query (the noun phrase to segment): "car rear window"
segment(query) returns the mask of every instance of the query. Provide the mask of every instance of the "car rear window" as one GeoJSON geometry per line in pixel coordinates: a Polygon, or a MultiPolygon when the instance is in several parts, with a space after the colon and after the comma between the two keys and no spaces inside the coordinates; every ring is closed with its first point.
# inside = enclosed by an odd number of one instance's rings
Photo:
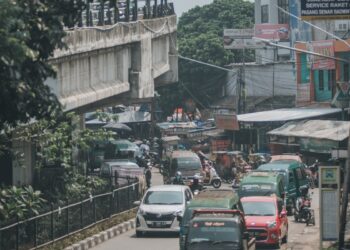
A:
{"type": "Polygon", "coordinates": [[[243,203],[242,201],[244,213],[247,216],[272,216],[276,215],[276,208],[273,202],[260,202],[248,201],[244,201],[243,203]]]}
{"type": "Polygon", "coordinates": [[[276,193],[276,187],[272,184],[244,184],[240,187],[239,191],[239,195],[240,197],[249,196],[268,196],[276,193]]]}

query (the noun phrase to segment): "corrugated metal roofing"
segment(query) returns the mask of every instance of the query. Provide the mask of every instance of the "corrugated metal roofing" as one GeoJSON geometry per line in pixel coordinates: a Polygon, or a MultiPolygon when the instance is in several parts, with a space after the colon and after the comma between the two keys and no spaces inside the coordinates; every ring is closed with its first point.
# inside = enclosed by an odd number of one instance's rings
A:
{"type": "Polygon", "coordinates": [[[326,139],[336,141],[341,141],[349,137],[350,122],[346,121],[321,120],[320,120],[309,120],[305,121],[295,121],[287,123],[279,128],[273,130],[267,133],[269,135],[273,135],[293,137],[300,137],[322,139],[326,139]]]}
{"type": "Polygon", "coordinates": [[[313,109],[301,108],[294,108],[290,109],[279,109],[267,111],[243,114],[237,116],[239,122],[281,122],[306,119],[317,117],[333,114],[340,113],[342,109],[334,108],[317,108],[313,109]]]}

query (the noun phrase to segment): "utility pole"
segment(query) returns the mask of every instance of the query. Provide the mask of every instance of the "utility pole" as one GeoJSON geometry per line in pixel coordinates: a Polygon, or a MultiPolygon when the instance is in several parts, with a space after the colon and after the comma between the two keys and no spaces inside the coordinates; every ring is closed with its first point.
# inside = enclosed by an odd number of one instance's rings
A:
{"type": "Polygon", "coordinates": [[[276,51],[277,47],[276,46],[273,50],[273,76],[272,89],[272,93],[273,101],[274,103],[275,89],[275,65],[276,55],[276,51]]]}
{"type": "Polygon", "coordinates": [[[152,97],[151,100],[150,107],[151,111],[150,109],[151,117],[151,124],[149,137],[152,138],[154,137],[155,133],[156,120],[155,113],[155,97],[152,97]]]}
{"type": "Polygon", "coordinates": [[[237,74],[237,78],[236,95],[236,114],[246,113],[245,112],[246,106],[245,79],[245,50],[244,48],[242,54],[243,56],[242,61],[242,65],[239,66],[237,74]]]}
{"type": "Polygon", "coordinates": [[[245,48],[243,48],[243,58],[242,75],[242,89],[241,91],[243,96],[242,109],[242,113],[245,113],[246,109],[246,94],[245,77],[245,48]]]}
{"type": "Polygon", "coordinates": [[[241,67],[238,68],[237,76],[236,93],[236,114],[240,114],[241,112],[241,108],[240,110],[241,104],[241,84],[242,80],[240,79],[242,79],[241,72],[241,67]]]}
{"type": "Polygon", "coordinates": [[[350,180],[350,139],[348,139],[347,157],[345,167],[344,166],[345,172],[345,177],[343,185],[343,191],[341,209],[340,219],[339,240],[339,249],[344,249],[345,239],[344,241],[345,235],[345,230],[347,218],[348,197],[349,188],[350,180]]]}

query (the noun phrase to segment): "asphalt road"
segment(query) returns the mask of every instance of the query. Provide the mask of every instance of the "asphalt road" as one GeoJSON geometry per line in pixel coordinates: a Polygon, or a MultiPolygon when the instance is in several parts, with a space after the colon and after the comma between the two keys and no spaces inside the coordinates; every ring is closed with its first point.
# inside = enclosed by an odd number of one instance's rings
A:
{"type": "MultiPolygon", "coordinates": [[[[130,250],[178,250],[179,248],[177,235],[162,234],[150,235],[140,238],[136,238],[134,229],[106,242],[94,248],[96,250],[117,250],[121,249],[130,250]]],[[[316,217],[316,226],[308,226],[304,223],[295,223],[292,216],[289,217],[289,232],[288,243],[283,245],[281,249],[309,250],[318,249],[319,229],[318,225],[319,220],[318,218],[319,212],[318,207],[319,203],[318,194],[318,190],[314,188],[312,196],[312,207],[314,208],[316,217]]],[[[154,185],[162,184],[162,180],[156,169],[154,169],[152,181],[154,185]]]]}

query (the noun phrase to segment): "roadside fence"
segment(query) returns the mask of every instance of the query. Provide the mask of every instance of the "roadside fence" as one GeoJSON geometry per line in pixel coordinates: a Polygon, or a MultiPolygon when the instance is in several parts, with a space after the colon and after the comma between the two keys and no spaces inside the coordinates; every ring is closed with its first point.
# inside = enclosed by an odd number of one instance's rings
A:
{"type": "Polygon", "coordinates": [[[76,25],[79,27],[89,27],[98,26],[111,25],[115,24],[119,22],[127,22],[136,21],[142,19],[149,19],[173,15],[175,14],[174,5],[173,3],[168,3],[168,0],[147,0],[139,2],[138,0],[132,0],[118,1],[114,0],[110,1],[101,0],[90,3],[88,0],[79,20],[77,24],[66,24],[70,29],[76,25]],[[140,4],[143,3],[143,6],[140,4]]]}
{"type": "Polygon", "coordinates": [[[136,181],[120,188],[115,189],[110,192],[88,197],[73,204],[68,203],[63,207],[56,206],[52,204],[50,210],[33,217],[20,221],[19,220],[9,225],[0,225],[0,250],[21,250],[34,249],[51,244],[56,241],[108,219],[113,215],[126,211],[134,207],[133,202],[140,199],[139,182],[136,181]]]}

